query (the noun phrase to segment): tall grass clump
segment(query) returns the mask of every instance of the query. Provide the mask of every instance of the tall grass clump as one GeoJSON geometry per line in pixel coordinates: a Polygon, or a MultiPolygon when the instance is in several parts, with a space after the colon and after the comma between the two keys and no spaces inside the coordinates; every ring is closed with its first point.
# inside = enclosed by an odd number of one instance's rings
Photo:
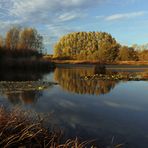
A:
{"type": "Polygon", "coordinates": [[[25,147],[53,148],[72,148],[70,147],[77,148],[81,148],[86,147],[91,143],[87,141],[83,142],[79,142],[77,138],[73,140],[72,139],[68,139],[67,141],[63,143],[62,140],[62,132],[59,130],[50,129],[46,129],[43,124],[43,120],[39,117],[38,116],[34,117],[32,117],[26,112],[17,108],[11,110],[7,110],[3,107],[0,107],[0,147],[6,148],[17,147],[22,147],[27,148],[25,147]]]}

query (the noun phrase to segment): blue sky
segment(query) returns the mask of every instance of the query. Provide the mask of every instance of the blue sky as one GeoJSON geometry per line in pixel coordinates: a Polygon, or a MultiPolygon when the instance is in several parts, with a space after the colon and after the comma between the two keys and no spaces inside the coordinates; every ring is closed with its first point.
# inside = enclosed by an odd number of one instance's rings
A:
{"type": "Polygon", "coordinates": [[[79,31],[103,31],[111,33],[113,37],[115,37],[118,42],[125,45],[139,44],[143,44],[148,43],[148,0],[0,0],[0,34],[4,35],[7,30],[13,25],[18,25],[28,27],[35,27],[44,37],[44,43],[49,53],[52,53],[52,48],[55,42],[63,35],[70,32],[79,31]]]}

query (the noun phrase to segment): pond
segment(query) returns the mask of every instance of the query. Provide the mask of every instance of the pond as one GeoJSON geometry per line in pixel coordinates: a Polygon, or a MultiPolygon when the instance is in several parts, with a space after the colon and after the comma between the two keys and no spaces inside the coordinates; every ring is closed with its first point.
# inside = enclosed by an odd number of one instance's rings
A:
{"type": "MultiPolygon", "coordinates": [[[[52,114],[49,119],[52,124],[60,127],[64,132],[66,137],[70,138],[79,137],[80,139],[87,140],[95,139],[97,144],[103,147],[112,144],[124,144],[124,147],[135,148],[147,147],[148,143],[148,82],[143,80],[136,81],[130,80],[111,80],[91,79],[85,80],[81,77],[94,75],[94,70],[93,66],[75,67],[61,66],[63,67],[58,67],[52,72],[42,74],[42,73],[37,74],[31,73],[19,72],[0,73],[1,80],[0,85],[0,105],[12,107],[17,106],[27,110],[31,110],[38,113],[47,114],[52,114]],[[33,88],[27,90],[25,86],[32,86],[33,88]]],[[[137,72],[141,76],[148,76],[148,72],[144,69],[135,71],[131,71],[129,72],[137,72]]],[[[115,70],[110,68],[107,70],[111,73],[118,72],[118,69],[115,70]]],[[[126,75],[129,71],[124,70],[125,71],[119,70],[122,75],[126,75]]]]}

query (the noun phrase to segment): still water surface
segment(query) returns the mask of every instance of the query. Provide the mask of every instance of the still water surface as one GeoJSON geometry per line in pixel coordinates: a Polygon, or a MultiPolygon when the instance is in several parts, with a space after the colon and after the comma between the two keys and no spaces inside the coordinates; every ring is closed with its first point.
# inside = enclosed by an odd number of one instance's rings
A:
{"type": "Polygon", "coordinates": [[[113,140],[114,144],[124,143],[124,147],[137,148],[144,148],[148,147],[148,81],[107,81],[93,79],[86,81],[82,80],[81,76],[91,75],[95,74],[93,68],[89,67],[81,67],[73,68],[63,67],[61,68],[56,68],[54,71],[47,74],[31,74],[33,75],[26,74],[26,78],[24,74],[16,73],[9,75],[5,75],[1,76],[1,81],[7,80],[12,81],[17,80],[31,80],[36,81],[40,80],[52,82],[57,82],[57,84],[50,85],[48,88],[41,90],[29,90],[13,91],[13,89],[5,91],[0,91],[0,103],[1,105],[13,107],[14,106],[19,106],[25,109],[30,109],[36,112],[45,114],[52,113],[50,120],[53,124],[57,125],[63,129],[67,138],[78,137],[85,140],[90,139],[96,139],[98,144],[105,147],[110,144],[113,137],[114,141],[113,140]]]}

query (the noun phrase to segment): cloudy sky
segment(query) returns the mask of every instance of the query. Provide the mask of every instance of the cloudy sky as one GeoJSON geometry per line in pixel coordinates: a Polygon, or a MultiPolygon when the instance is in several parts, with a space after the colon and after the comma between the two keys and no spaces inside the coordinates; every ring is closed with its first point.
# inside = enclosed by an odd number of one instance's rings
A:
{"type": "Polygon", "coordinates": [[[127,45],[131,45],[135,43],[140,44],[148,43],[148,0],[0,0],[0,34],[3,36],[10,26],[15,25],[33,27],[37,28],[40,33],[44,36],[44,42],[45,46],[48,50],[49,53],[51,53],[53,44],[63,35],[70,32],[79,31],[103,31],[111,33],[117,40],[119,43],[127,45]]]}

